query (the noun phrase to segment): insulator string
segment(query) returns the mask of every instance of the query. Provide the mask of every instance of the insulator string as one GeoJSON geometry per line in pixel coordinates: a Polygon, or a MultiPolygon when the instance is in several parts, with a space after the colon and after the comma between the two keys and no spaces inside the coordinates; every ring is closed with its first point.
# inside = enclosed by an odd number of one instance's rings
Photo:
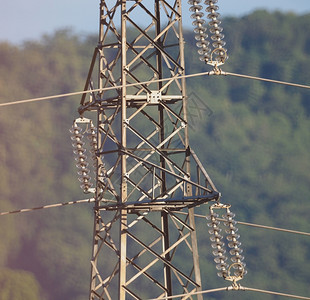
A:
{"type": "Polygon", "coordinates": [[[189,0],[188,3],[190,6],[191,18],[195,20],[191,23],[194,27],[195,38],[200,60],[214,66],[218,66],[223,64],[228,57],[226,53],[227,53],[227,49],[224,48],[225,44],[224,40],[224,35],[222,34],[223,28],[220,26],[221,22],[219,18],[221,16],[218,12],[219,7],[215,5],[219,0],[205,0],[204,4],[207,5],[205,10],[208,14],[207,15],[207,20],[209,18],[208,27],[205,26],[206,21],[203,19],[204,15],[202,11],[203,7],[200,4],[202,0],[189,0]],[[211,44],[213,48],[211,52],[210,42],[208,39],[208,29],[209,28],[211,44]]]}
{"type": "Polygon", "coordinates": [[[230,205],[222,204],[217,202],[209,207],[209,215],[205,218],[210,222],[206,224],[211,228],[209,231],[211,243],[211,247],[216,250],[211,251],[215,257],[214,260],[216,264],[216,269],[220,271],[216,274],[220,277],[222,277],[226,280],[232,281],[235,286],[237,281],[241,280],[247,272],[245,269],[245,263],[243,262],[244,258],[241,254],[243,251],[240,246],[241,246],[241,242],[237,240],[241,236],[237,234],[238,228],[235,226],[237,222],[234,220],[235,214],[230,211],[230,205]],[[220,225],[219,216],[214,210],[223,210],[223,209],[227,212],[223,216],[224,220],[223,225],[224,225],[224,229],[223,233],[226,234],[227,245],[222,241],[223,237],[220,233],[222,230],[219,225],[220,225]],[[230,249],[229,252],[231,262],[231,266],[227,262],[228,255],[227,257],[226,252],[226,246],[230,249]],[[231,274],[231,269],[235,269],[234,274],[231,274]]]}
{"type": "Polygon", "coordinates": [[[227,60],[228,56],[226,55],[227,51],[224,47],[226,43],[223,39],[224,39],[224,34],[222,34],[223,28],[219,25],[221,24],[220,17],[220,13],[218,13],[219,6],[215,5],[218,1],[219,0],[205,0],[205,4],[207,5],[206,12],[208,12],[207,18],[210,20],[208,24],[209,26],[209,30],[211,34],[211,38],[213,50],[211,54],[211,60],[210,64],[215,65],[219,65],[224,64],[225,60],[227,60]]]}
{"type": "Polygon", "coordinates": [[[89,165],[88,159],[86,154],[87,150],[85,146],[84,138],[84,134],[86,134],[90,144],[90,148],[89,151],[91,155],[92,165],[96,171],[97,161],[96,153],[97,149],[97,128],[93,124],[91,120],[86,118],[79,118],[74,121],[71,129],[69,130],[72,134],[71,138],[73,142],[72,144],[73,148],[73,152],[75,155],[75,159],[77,162],[76,166],[78,169],[79,180],[81,184],[80,186],[85,193],[92,192],[96,191],[92,188],[93,184],[91,180],[89,165]],[[89,127],[83,133],[81,127],[79,127],[78,123],[85,124],[89,127]]]}
{"type": "Polygon", "coordinates": [[[208,62],[210,60],[211,56],[211,49],[209,46],[210,42],[208,40],[207,28],[204,26],[205,22],[204,18],[203,20],[204,13],[201,11],[203,7],[200,5],[201,1],[202,0],[190,0],[187,2],[191,5],[189,9],[192,13],[193,12],[190,17],[195,20],[191,23],[194,27],[195,25],[194,30],[196,42],[197,40],[196,45],[199,49],[198,50],[199,55],[200,55],[199,59],[202,61],[208,62]]]}
{"type": "Polygon", "coordinates": [[[229,266],[226,262],[227,260],[227,256],[225,255],[226,251],[223,247],[225,245],[223,241],[222,242],[223,236],[219,233],[223,230],[217,226],[221,223],[217,220],[218,215],[212,210],[207,218],[211,221],[207,225],[212,228],[208,231],[210,235],[211,245],[211,246],[214,250],[211,253],[215,256],[214,260],[217,264],[216,267],[220,272],[216,273],[220,277],[227,277],[227,270],[229,266]]]}
{"type": "Polygon", "coordinates": [[[91,156],[94,169],[94,173],[96,174],[97,162],[97,158],[96,154],[97,148],[97,128],[92,124],[94,123],[90,122],[90,125],[87,131],[87,137],[90,142],[90,152],[92,156],[91,156]]]}
{"type": "Polygon", "coordinates": [[[244,250],[239,246],[241,246],[241,242],[237,240],[241,237],[239,236],[241,235],[237,234],[238,229],[235,225],[238,223],[234,220],[235,214],[231,212],[229,208],[226,208],[227,212],[223,216],[224,220],[225,218],[224,225],[227,229],[225,230],[227,234],[226,238],[228,242],[228,247],[232,249],[229,252],[231,256],[232,268],[237,269],[234,273],[234,276],[242,278],[247,272],[245,269],[245,263],[243,262],[244,258],[241,254],[244,250]]]}

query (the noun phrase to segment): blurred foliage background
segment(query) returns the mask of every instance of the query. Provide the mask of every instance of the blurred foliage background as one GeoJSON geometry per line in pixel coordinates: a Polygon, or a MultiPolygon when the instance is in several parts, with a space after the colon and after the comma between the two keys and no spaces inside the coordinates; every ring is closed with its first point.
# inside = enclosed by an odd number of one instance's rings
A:
{"type": "MultiPolygon", "coordinates": [[[[220,76],[216,77],[198,77],[186,80],[189,96],[190,143],[223,196],[223,202],[231,203],[238,220],[310,232],[309,220],[310,208],[310,90],[290,87],[244,79],[220,76]]],[[[0,217],[0,299],[47,300],[57,299],[74,300],[88,299],[92,234],[92,208],[90,204],[78,205],[0,217]]],[[[0,108],[0,136],[1,140],[0,163],[0,212],[4,211],[82,199],[87,197],[79,190],[68,128],[78,116],[79,96],[62,99],[10,106],[0,108]]],[[[241,18],[227,18],[223,20],[229,58],[223,69],[230,72],[245,74],[304,84],[310,84],[310,37],[307,28],[310,28],[310,15],[298,15],[257,11],[241,18]]],[[[76,33],[62,29],[50,36],[44,36],[38,41],[29,41],[20,46],[2,42],[0,46],[0,102],[6,102],[83,90],[93,50],[96,45],[97,36],[79,37],[76,33]]],[[[242,285],[306,296],[310,296],[309,280],[310,242],[309,237],[252,228],[239,225],[248,271],[242,285]]],[[[219,287],[227,284],[216,276],[205,220],[199,219],[197,223],[199,238],[199,249],[204,289],[219,287]]],[[[207,71],[207,67],[199,61],[193,33],[189,30],[185,32],[187,74],[207,71]]],[[[262,295],[236,292],[240,299],[261,299],[262,295]]],[[[232,299],[229,293],[208,295],[208,299],[232,299]]],[[[278,299],[279,297],[266,295],[263,299],[278,299]]]]}

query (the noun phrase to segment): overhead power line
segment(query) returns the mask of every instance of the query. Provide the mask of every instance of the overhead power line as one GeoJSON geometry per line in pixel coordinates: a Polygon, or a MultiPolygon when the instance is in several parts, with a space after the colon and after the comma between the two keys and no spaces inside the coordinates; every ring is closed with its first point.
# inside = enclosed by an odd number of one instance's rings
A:
{"type": "Polygon", "coordinates": [[[246,291],[249,291],[261,293],[265,294],[281,296],[286,297],[297,299],[310,300],[310,297],[301,296],[290,294],[283,293],[270,291],[266,290],[259,289],[253,288],[244,287],[240,288],[246,291]]]}
{"type": "MultiPolygon", "coordinates": [[[[275,227],[263,225],[251,223],[239,221],[235,221],[237,222],[237,224],[254,227],[259,228],[272,230],[284,232],[289,233],[297,234],[301,235],[310,236],[310,233],[306,232],[298,231],[294,230],[286,229],[275,227]]],[[[198,218],[204,218],[205,220],[206,216],[205,215],[195,214],[193,215],[198,218]]],[[[185,213],[179,212],[175,212],[178,214],[183,214],[185,213]]],[[[224,221],[224,219],[218,218],[219,219],[217,220],[224,221]]]]}
{"type": "Polygon", "coordinates": [[[238,286],[230,286],[226,287],[207,290],[195,292],[191,293],[192,292],[172,296],[168,296],[154,299],[147,299],[150,300],[167,300],[174,299],[182,297],[182,299],[189,299],[187,298],[194,295],[212,293],[223,291],[249,291],[261,293],[266,294],[279,296],[305,300],[310,300],[310,298],[308,297],[291,294],[277,292],[259,289],[240,286],[241,285],[236,285],[238,286]]]}
{"type": "MultiPolygon", "coordinates": [[[[0,107],[12,106],[13,105],[29,103],[42,101],[53,100],[66,97],[74,96],[91,93],[119,89],[125,87],[124,85],[119,85],[115,86],[99,89],[94,89],[85,91],[81,91],[68,93],[54,95],[27,99],[14,101],[10,102],[0,103],[0,107]]],[[[273,83],[295,87],[301,88],[310,89],[310,86],[308,85],[299,84],[282,81],[269,79],[258,77],[229,72],[225,72],[221,70],[216,71],[211,71],[178,76],[178,79],[196,77],[208,75],[217,75],[232,76],[236,77],[256,80],[273,83]]],[[[171,78],[165,78],[161,79],[134,83],[130,84],[126,84],[126,87],[129,87],[146,84],[153,83],[162,82],[171,80],[171,78]]]]}
{"type": "Polygon", "coordinates": [[[50,208],[61,207],[74,204],[86,203],[90,203],[95,201],[94,197],[89,199],[86,199],[73,201],[61,203],[54,204],[37,207],[17,210],[4,212],[0,212],[0,216],[12,214],[14,214],[28,212],[32,211],[45,209],[50,208]]]}
{"type": "MultiPolygon", "coordinates": [[[[22,213],[51,208],[61,207],[74,204],[86,203],[90,203],[95,202],[95,198],[88,198],[90,199],[86,199],[73,201],[61,203],[52,204],[38,207],[22,209],[12,211],[0,212],[0,216],[2,216],[12,214],[22,213]]],[[[310,233],[306,232],[299,231],[269,226],[257,224],[246,222],[238,221],[236,220],[237,224],[253,227],[272,230],[284,232],[289,233],[297,234],[301,235],[310,236],[310,233]]],[[[206,216],[198,214],[194,214],[195,217],[200,218],[206,218],[206,216]]],[[[186,213],[178,212],[174,212],[177,214],[184,214],[186,213]]],[[[217,218],[219,219],[217,220],[224,221],[224,219],[217,218]]]]}
{"type": "Polygon", "coordinates": [[[182,294],[171,296],[162,297],[158,298],[148,299],[149,300],[167,300],[174,299],[186,296],[191,296],[204,294],[217,292],[222,291],[226,291],[231,287],[222,287],[224,288],[219,288],[207,290],[194,292],[190,293],[182,294]]]}
{"type": "MultiPolygon", "coordinates": [[[[250,223],[239,221],[235,221],[239,224],[254,227],[258,228],[267,229],[278,231],[282,231],[283,232],[296,234],[310,236],[310,233],[306,232],[299,231],[287,229],[275,227],[250,223]]],[[[218,219],[223,221],[225,220],[223,219],[218,219]]]]}
{"type": "Polygon", "coordinates": [[[279,84],[284,85],[301,88],[310,89],[310,86],[301,84],[293,83],[282,81],[269,79],[258,77],[246,75],[234,73],[228,72],[222,72],[223,75],[228,76],[232,76],[242,78],[250,79],[267,82],[279,84]]]}
{"type": "MultiPolygon", "coordinates": [[[[122,85],[113,86],[100,89],[90,89],[90,90],[74,92],[55,95],[42,97],[26,99],[3,103],[0,103],[0,107],[9,106],[19,104],[29,103],[33,102],[44,101],[72,96],[80,95],[85,94],[99,92],[112,90],[119,89],[126,87],[130,87],[139,85],[162,82],[171,80],[171,78],[164,78],[160,79],[141,82],[122,85]]],[[[199,76],[210,75],[211,72],[201,72],[203,73],[198,73],[187,75],[182,76],[178,76],[178,80],[180,78],[187,78],[199,76]]]]}

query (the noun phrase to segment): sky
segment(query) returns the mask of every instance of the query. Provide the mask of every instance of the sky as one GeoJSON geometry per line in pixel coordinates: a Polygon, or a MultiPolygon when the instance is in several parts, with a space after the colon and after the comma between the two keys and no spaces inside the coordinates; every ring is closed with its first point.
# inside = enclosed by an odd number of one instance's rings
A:
{"type": "MultiPolygon", "coordinates": [[[[52,34],[55,30],[69,28],[75,32],[83,36],[91,33],[96,34],[98,31],[99,0],[0,0],[0,41],[6,41],[16,44],[21,44],[25,41],[30,40],[37,40],[45,34],[52,34]]],[[[217,4],[220,7],[219,11],[222,16],[242,16],[248,14],[257,9],[265,9],[271,11],[279,10],[285,12],[293,12],[297,14],[301,14],[310,13],[310,0],[219,0],[217,4]]],[[[183,20],[185,27],[191,27],[187,1],[185,0],[183,5],[183,20]]],[[[144,0],[148,2],[152,0],[144,0]]]]}

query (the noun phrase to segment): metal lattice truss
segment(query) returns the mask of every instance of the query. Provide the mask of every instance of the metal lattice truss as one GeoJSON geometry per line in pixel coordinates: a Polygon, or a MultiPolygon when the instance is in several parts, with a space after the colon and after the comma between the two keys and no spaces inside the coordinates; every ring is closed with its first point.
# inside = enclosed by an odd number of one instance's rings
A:
{"type": "Polygon", "coordinates": [[[184,45],[181,21],[181,0],[117,1],[110,0],[100,2],[100,27],[99,42],[94,54],[84,90],[103,89],[97,93],[90,93],[89,100],[83,95],[79,111],[81,115],[94,110],[97,114],[97,129],[98,133],[96,199],[90,299],[144,299],[168,296],[178,293],[189,293],[201,290],[201,285],[195,224],[193,214],[193,208],[209,201],[218,199],[219,195],[206,171],[189,145],[186,104],[187,100],[184,73],[184,45]],[[98,82],[94,83],[92,79],[95,67],[99,69],[98,82]],[[174,211],[185,211],[186,215],[177,216],[174,211]]]}

